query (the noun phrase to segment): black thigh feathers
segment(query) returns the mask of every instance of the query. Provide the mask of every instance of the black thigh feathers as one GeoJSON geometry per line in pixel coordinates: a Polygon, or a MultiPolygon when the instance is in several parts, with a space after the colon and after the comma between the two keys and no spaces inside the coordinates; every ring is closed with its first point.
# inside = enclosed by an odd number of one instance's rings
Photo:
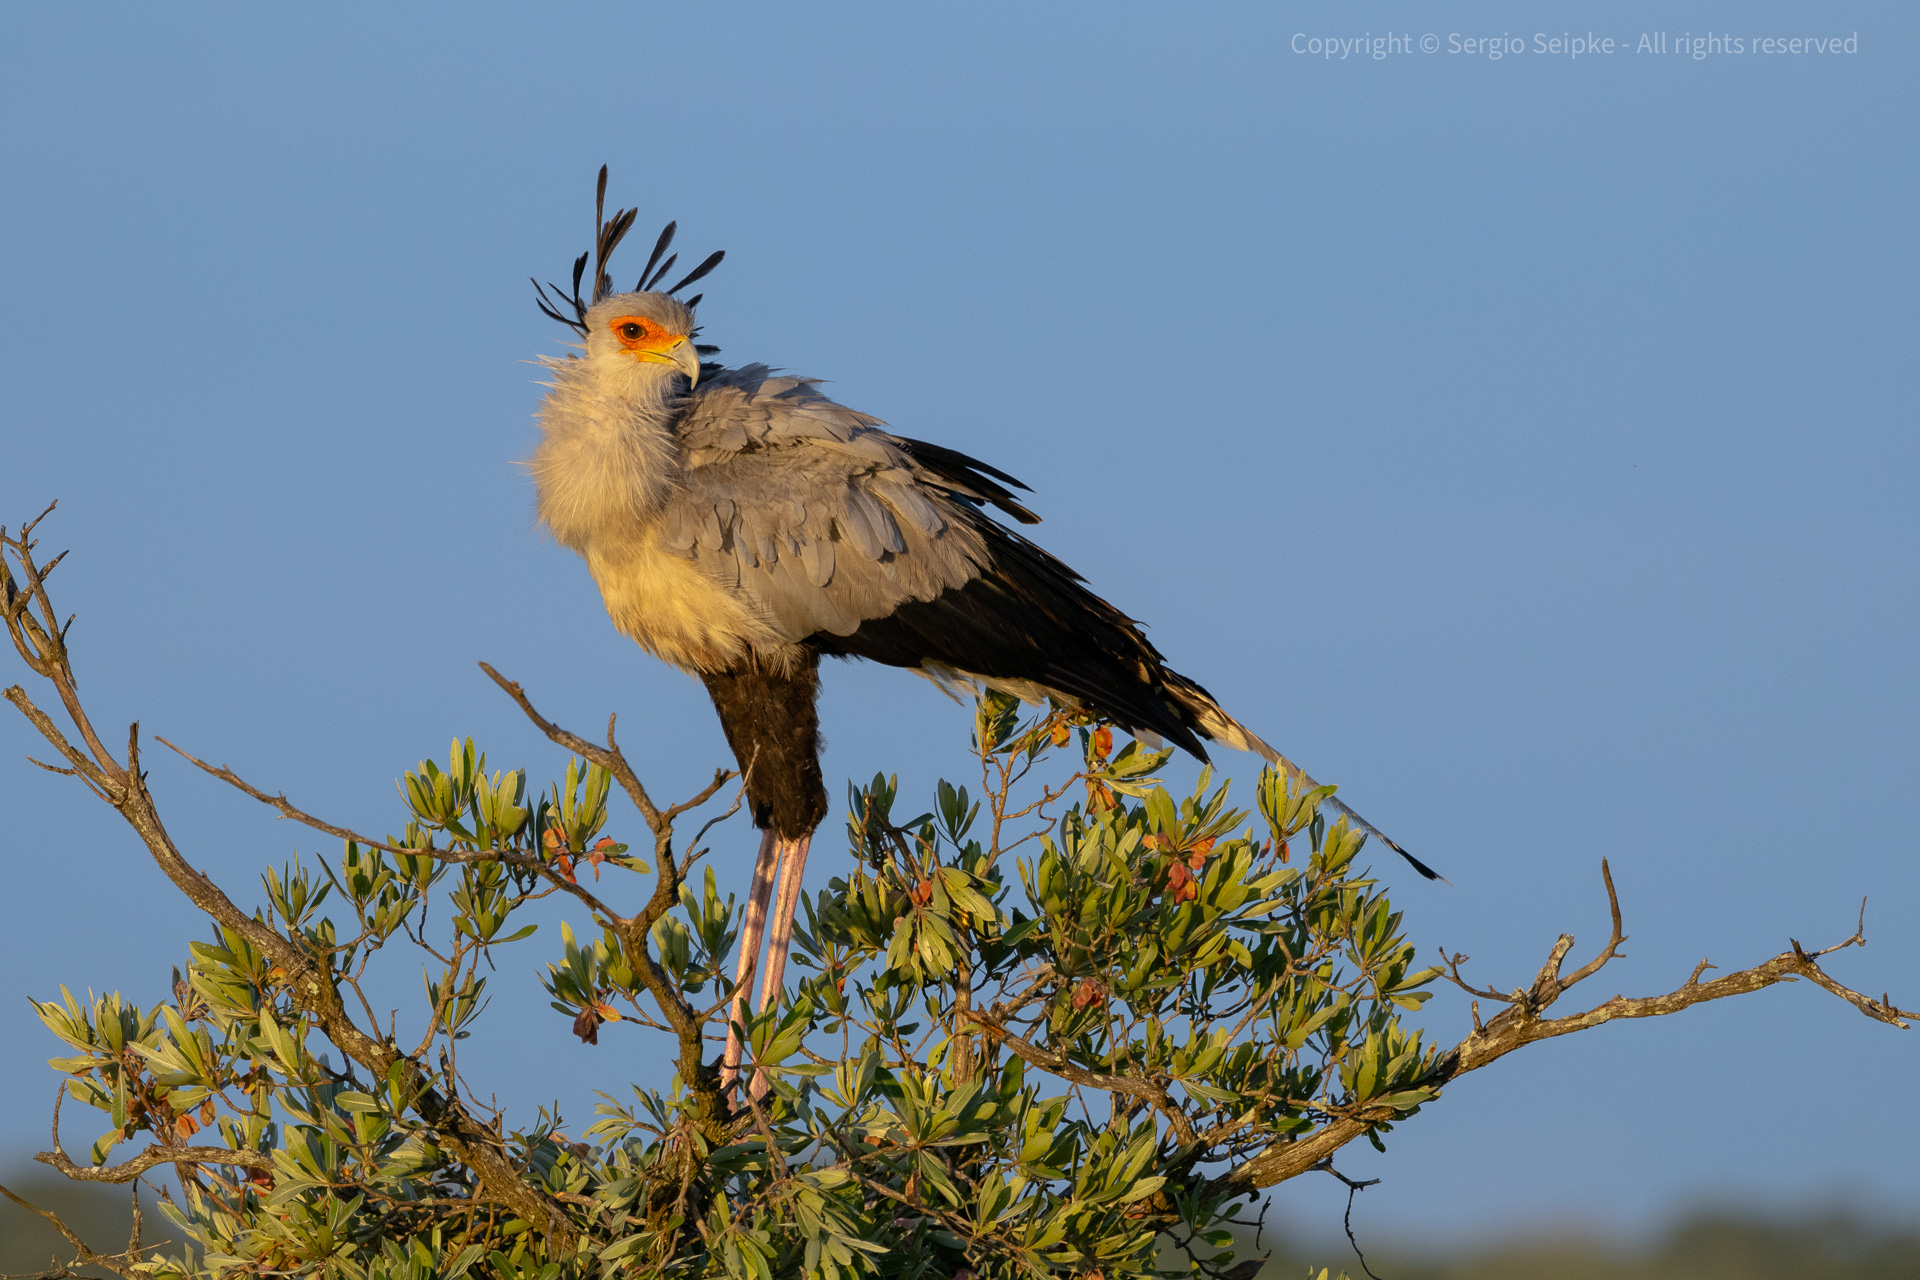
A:
{"type": "Polygon", "coordinates": [[[746,792],[755,825],[788,840],[808,836],[826,815],[828,804],[819,760],[820,744],[816,703],[818,692],[818,656],[809,652],[802,663],[786,674],[764,669],[751,658],[729,671],[702,674],[731,748],[743,771],[746,792]]]}
{"type": "Polygon", "coordinates": [[[1154,732],[1204,760],[1206,756],[1192,701],[1213,702],[1201,687],[1165,667],[1163,658],[1129,618],[1089,590],[1071,568],[1022,537],[988,520],[975,525],[986,538],[991,558],[981,577],[928,601],[906,601],[885,617],[865,621],[849,636],[816,633],[808,642],[827,655],[869,659],[910,669],[931,661],[977,676],[1031,682],[1063,695],[1129,730],[1154,732]]]}

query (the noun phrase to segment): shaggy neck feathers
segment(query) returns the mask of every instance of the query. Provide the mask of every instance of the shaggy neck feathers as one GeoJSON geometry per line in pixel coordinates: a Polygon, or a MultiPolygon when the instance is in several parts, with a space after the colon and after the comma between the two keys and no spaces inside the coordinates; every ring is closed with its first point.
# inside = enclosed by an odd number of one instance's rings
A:
{"type": "Polygon", "coordinates": [[[538,419],[543,438],[530,465],[537,489],[539,516],[562,544],[582,553],[593,543],[644,533],[678,484],[682,460],[674,425],[684,402],[685,380],[665,366],[638,362],[623,353],[591,352],[583,358],[552,362],[555,379],[538,419]]]}

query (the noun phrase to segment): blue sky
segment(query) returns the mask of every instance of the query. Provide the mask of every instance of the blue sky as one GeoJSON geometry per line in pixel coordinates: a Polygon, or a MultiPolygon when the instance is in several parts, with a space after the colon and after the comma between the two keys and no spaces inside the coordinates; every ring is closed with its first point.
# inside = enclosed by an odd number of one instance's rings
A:
{"type": "MultiPolygon", "coordinates": [[[[74,551],[57,580],[95,717],[142,724],[342,821],[397,828],[392,778],[460,733],[540,776],[561,761],[477,672],[489,660],[582,730],[619,711],[629,749],[662,794],[689,792],[727,753],[702,690],[615,635],[580,563],[536,534],[525,476],[541,356],[567,336],[533,309],[527,275],[558,278],[587,239],[595,168],[647,229],[677,217],[688,253],[727,248],[700,315],[725,359],[757,359],[823,377],[845,402],[1002,466],[1035,486],[1043,537],[1232,709],[1453,879],[1432,887],[1385,863],[1417,941],[1471,952],[1481,979],[1519,985],[1563,928],[1591,947],[1606,934],[1598,859],[1612,859],[1634,940],[1593,997],[1670,989],[1703,954],[1727,968],[1847,935],[1864,895],[1871,948],[1833,960],[1840,977],[1920,1004],[1920,881],[1910,812],[1917,751],[1914,135],[1920,20],[1892,5],[1558,5],[1551,30],[1621,40],[1611,56],[1538,52],[1538,5],[1344,6],[662,6],[129,10],[10,7],[0,17],[0,227],[0,519],[10,525],[61,498],[46,538],[74,551]],[[1414,42],[1379,59],[1293,53],[1307,39],[1396,33],[1414,42]],[[1640,35],[1738,35],[1743,53],[1635,54],[1640,35]],[[1755,36],[1858,35],[1853,53],[1759,54],[1755,36]],[[1449,52],[1452,35],[1520,38],[1509,57],[1449,52]]],[[[1374,1227],[1442,1235],[1566,1219],[1634,1229],[1697,1197],[1849,1198],[1902,1214],[1920,1211],[1914,1035],[1871,1023],[1804,985],[1533,1048],[1469,1079],[1346,1172],[1387,1178],[1362,1201],[1374,1227]]],[[[24,765],[26,726],[0,718],[8,877],[0,906],[4,1150],[42,1148],[54,1050],[24,1002],[67,983],[153,1000],[203,924],[79,788],[24,765]]],[[[630,1036],[579,1047],[528,976],[558,945],[546,928],[502,968],[492,1020],[507,1032],[468,1060],[500,1096],[585,1113],[594,1088],[662,1076],[656,1049],[630,1036]]],[[[967,716],[916,679],[876,667],[830,668],[824,702],[830,779],[898,770],[910,789],[963,770],[967,716]]],[[[326,847],[168,759],[153,759],[154,786],[189,856],[243,897],[266,864],[326,847]]],[[[1328,1179],[1281,1189],[1281,1216],[1324,1227],[1345,1199],[1328,1179]]],[[[754,841],[744,828],[718,840],[720,874],[742,882],[754,841]]],[[[822,878],[843,858],[830,818],[813,864],[822,878]]],[[[1466,1011],[1442,997],[1429,1021],[1451,1039],[1466,1011]]]]}

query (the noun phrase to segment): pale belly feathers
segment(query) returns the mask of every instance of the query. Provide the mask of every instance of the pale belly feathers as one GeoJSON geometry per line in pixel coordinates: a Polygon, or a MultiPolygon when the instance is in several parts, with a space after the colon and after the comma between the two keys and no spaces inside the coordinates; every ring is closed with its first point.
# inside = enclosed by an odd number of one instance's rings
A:
{"type": "Polygon", "coordinates": [[[693,673],[726,669],[741,660],[750,649],[769,655],[787,647],[786,641],[739,596],[707,578],[688,558],[660,544],[654,529],[627,538],[590,544],[583,552],[610,615],[617,628],[660,659],[693,673]]]}

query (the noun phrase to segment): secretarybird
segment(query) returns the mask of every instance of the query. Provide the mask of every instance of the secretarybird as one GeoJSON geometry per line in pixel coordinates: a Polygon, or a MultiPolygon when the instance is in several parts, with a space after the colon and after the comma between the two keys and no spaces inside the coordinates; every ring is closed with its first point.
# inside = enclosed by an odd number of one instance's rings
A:
{"type": "MultiPolygon", "coordinates": [[[[832,401],[811,378],[783,375],[761,363],[732,368],[703,362],[694,312],[701,298],[673,296],[720,263],[719,251],[664,291],[675,224],[663,230],[633,292],[614,293],[606,263],[635,219],[635,209],[603,219],[606,169],[599,174],[592,294],[580,293],[588,254],[575,261],[572,294],[537,288],[541,309],[583,339],[583,354],[545,362],[554,377],[537,420],[542,437],[531,464],[540,521],[586,561],[616,626],[648,651],[704,681],[741,769],[752,818],[763,834],[742,928],[731,1029],[744,1021],[747,982],[768,931],[757,1002],[763,1010],[778,1000],[810,837],[827,812],[815,706],[821,657],[864,658],[925,673],[943,684],[971,683],[1091,711],[1140,736],[1158,736],[1205,760],[1204,739],[1259,753],[1311,787],[1312,780],[1224,711],[1200,685],[1170,669],[1132,620],[1089,590],[1075,571],[987,514],[990,506],[1024,525],[1039,522],[1010,489],[1027,487],[1002,471],[954,450],[890,433],[880,420],[832,401]]],[[[1435,874],[1335,799],[1326,802],[1432,878],[1435,874]]],[[[730,1084],[738,1072],[740,1041],[730,1028],[722,1076],[730,1084]]]]}

